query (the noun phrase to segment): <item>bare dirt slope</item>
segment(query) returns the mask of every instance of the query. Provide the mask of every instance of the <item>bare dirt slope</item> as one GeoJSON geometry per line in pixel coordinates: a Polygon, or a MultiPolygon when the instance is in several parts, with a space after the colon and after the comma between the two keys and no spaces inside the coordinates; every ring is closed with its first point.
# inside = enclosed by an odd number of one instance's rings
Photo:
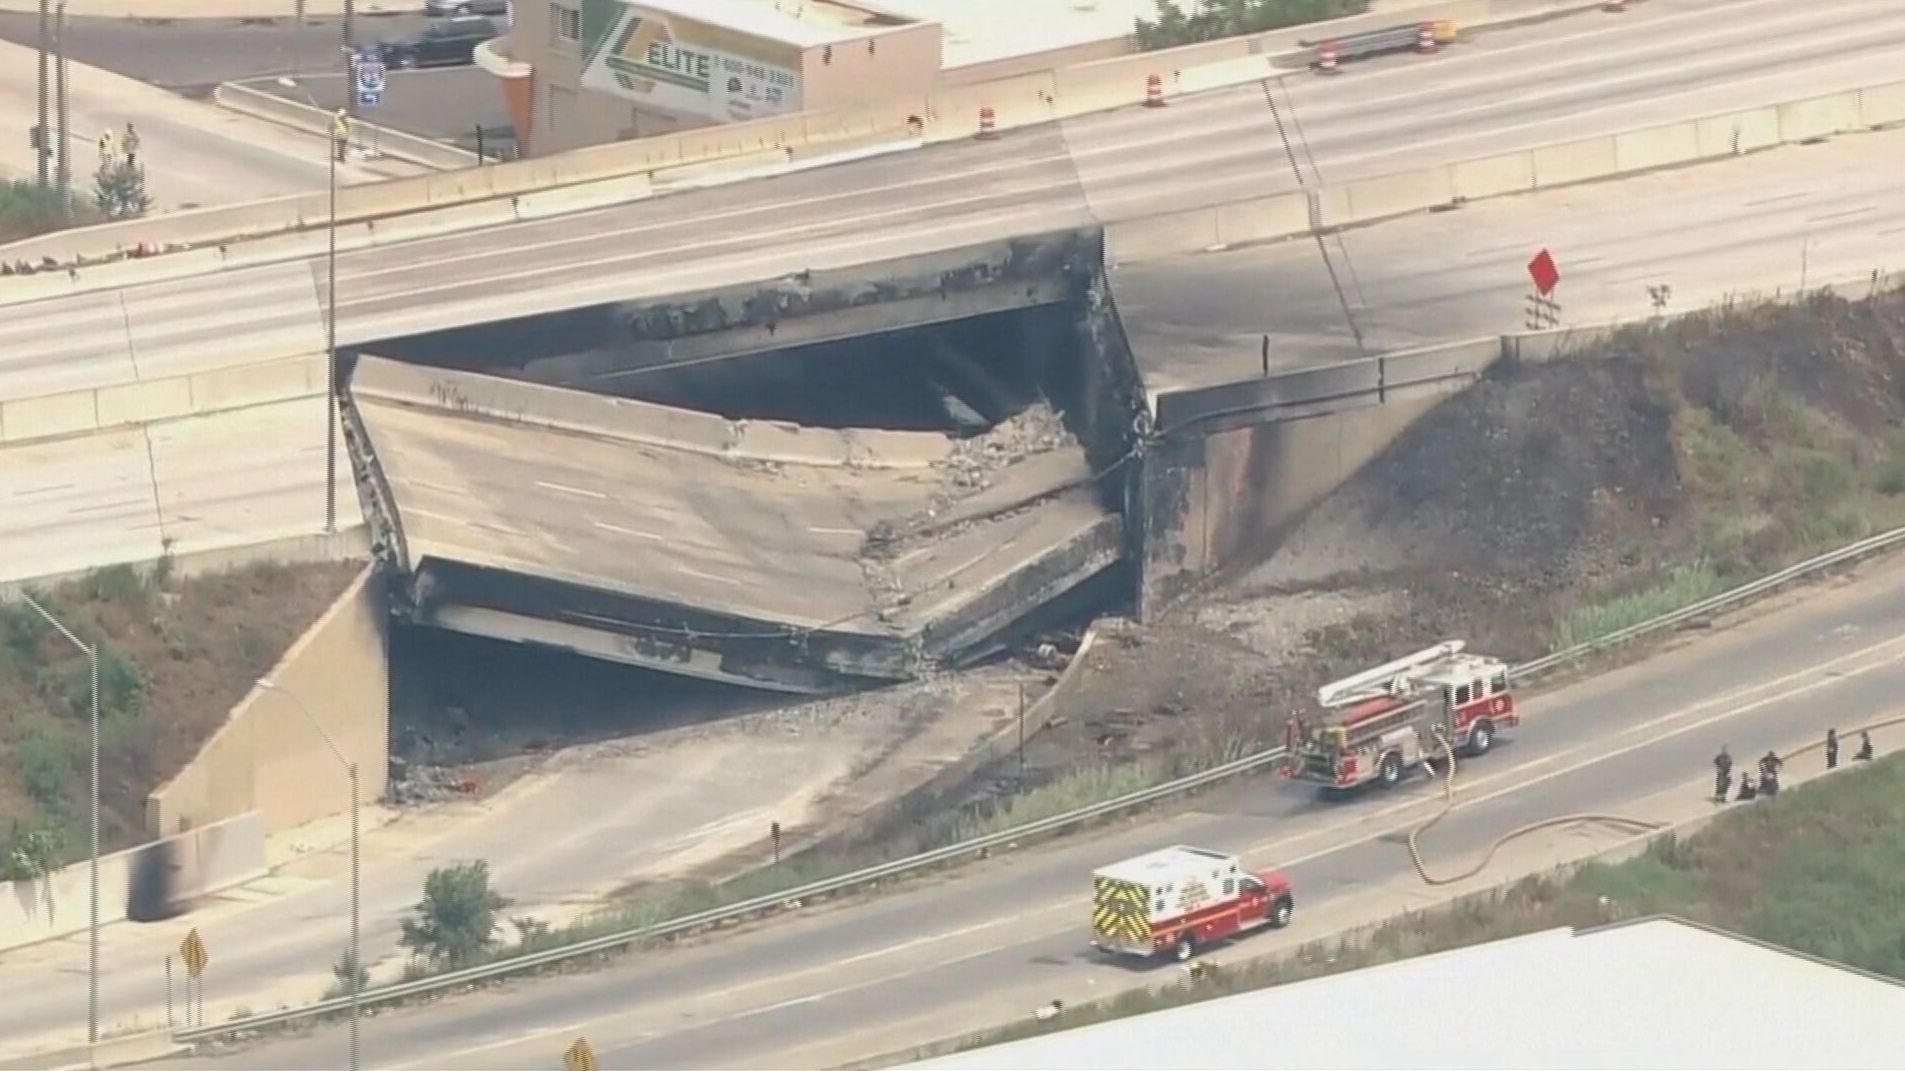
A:
{"type": "Polygon", "coordinates": [[[1321,681],[1447,637],[1465,638],[1473,648],[1517,660],[1538,655],[1564,638],[1602,632],[1813,552],[1905,520],[1905,295],[1894,293],[1862,302],[1822,299],[1800,307],[1758,306],[1625,333],[1605,346],[1547,366],[1508,367],[1425,416],[1386,452],[1287,531],[1265,536],[1262,560],[1227,577],[1146,627],[1120,623],[1096,652],[1079,709],[1100,711],[1046,735],[1035,753],[1050,774],[1088,762],[1151,758],[1167,766],[1199,765],[1265,742],[1321,681]]]}

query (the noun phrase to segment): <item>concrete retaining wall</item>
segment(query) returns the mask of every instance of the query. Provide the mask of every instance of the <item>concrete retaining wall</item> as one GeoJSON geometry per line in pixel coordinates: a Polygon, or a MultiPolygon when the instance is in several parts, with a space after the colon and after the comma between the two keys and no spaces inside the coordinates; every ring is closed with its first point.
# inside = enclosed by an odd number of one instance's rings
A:
{"type": "Polygon", "coordinates": [[[325,354],[314,354],[169,378],[117,384],[92,390],[0,401],[0,443],[12,444],[37,439],[95,432],[114,428],[319,395],[324,392],[327,375],[325,354]]]}
{"type": "MultiPolygon", "coordinates": [[[[1140,575],[1139,616],[1155,612],[1209,577],[1261,554],[1265,541],[1342,483],[1439,402],[1477,382],[1498,360],[1539,363],[1570,357],[1605,341],[1625,325],[1610,322],[1471,339],[1200,389],[1159,394],[1149,400],[1162,441],[1146,457],[1137,479],[1140,575]]],[[[1864,275],[1775,296],[1792,302],[1821,291],[1869,292],[1875,280],[1864,275]]],[[[1654,321],[1701,314],[1706,310],[1690,309],[1654,321]]]]}
{"type": "MultiPolygon", "coordinates": [[[[242,813],[139,847],[101,857],[99,865],[100,924],[124,921],[135,904],[150,901],[154,871],[169,876],[169,905],[174,911],[186,901],[255,879],[266,872],[265,826],[259,813],[242,813]]],[[[0,884],[0,951],[86,931],[89,923],[89,863],[81,862],[63,868],[43,878],[0,884]]],[[[146,912],[132,909],[134,917],[146,912]]]]}
{"type": "MultiPolygon", "coordinates": [[[[1442,20],[1469,28],[1591,8],[1599,0],[1423,0],[1352,18],[1051,69],[1015,72],[984,82],[950,80],[928,98],[894,100],[886,105],[782,116],[576,150],[557,156],[470,168],[473,153],[459,163],[451,158],[462,151],[387,129],[378,135],[385,150],[433,166],[465,168],[444,174],[354,186],[339,192],[339,219],[356,221],[483,199],[541,192],[565,185],[627,177],[671,166],[776,150],[808,150],[875,140],[900,141],[911,135],[907,117],[922,118],[927,140],[956,140],[976,132],[979,107],[991,106],[1000,131],[1141,102],[1148,74],[1163,76],[1167,97],[1245,83],[1264,76],[1273,60],[1291,68],[1302,63],[1293,54],[1319,39],[1419,20],[1442,20]]],[[[322,224],[328,218],[324,193],[172,214],[63,232],[0,247],[0,259],[53,259],[63,265],[118,255],[143,243],[155,248],[224,242],[322,224]]],[[[330,120],[321,110],[241,86],[225,85],[219,91],[221,102],[307,129],[327,130],[330,120]]]]}
{"type": "Polygon", "coordinates": [[[264,831],[272,833],[349,811],[348,775],[296,703],[301,699],[347,759],[359,764],[360,790],[365,804],[381,798],[388,782],[388,672],[383,588],[373,568],[367,568],[327,612],[299,638],[267,675],[278,687],[252,690],[188,765],[147,797],[146,827],[156,835],[217,822],[233,814],[255,813],[264,831]]]}
{"type": "Polygon", "coordinates": [[[1306,234],[1315,226],[1329,229],[1352,226],[1471,200],[1532,191],[1730,157],[1758,150],[1905,123],[1905,82],[1897,82],[1755,109],[1706,116],[1669,124],[1404,172],[1370,177],[1317,192],[1314,207],[1293,193],[1112,225],[1106,232],[1114,263],[1306,234]]]}

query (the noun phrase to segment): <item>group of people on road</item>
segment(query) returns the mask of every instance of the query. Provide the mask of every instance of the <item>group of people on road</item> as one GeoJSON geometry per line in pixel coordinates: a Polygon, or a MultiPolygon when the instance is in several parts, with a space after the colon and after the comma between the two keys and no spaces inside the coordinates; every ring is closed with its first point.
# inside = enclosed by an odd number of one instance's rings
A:
{"type": "MultiPolygon", "coordinates": [[[[1742,772],[1736,794],[1732,798],[1737,801],[1776,796],[1780,788],[1780,773],[1786,761],[1775,751],[1770,750],[1757,762],[1758,778],[1742,772]]],[[[1715,802],[1725,803],[1732,788],[1732,775],[1734,760],[1725,746],[1713,759],[1715,774],[1715,802]]],[[[1829,729],[1824,740],[1825,767],[1828,771],[1839,766],[1840,743],[1836,729],[1829,729]]],[[[1853,757],[1855,761],[1869,761],[1875,756],[1868,732],[1861,730],[1859,748],[1853,757]]]]}

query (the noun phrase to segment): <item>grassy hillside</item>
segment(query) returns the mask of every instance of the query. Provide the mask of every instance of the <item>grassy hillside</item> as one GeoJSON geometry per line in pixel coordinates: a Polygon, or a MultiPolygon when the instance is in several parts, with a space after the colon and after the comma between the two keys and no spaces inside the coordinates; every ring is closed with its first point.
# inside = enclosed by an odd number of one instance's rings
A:
{"type": "MultiPolygon", "coordinates": [[[[124,566],[104,569],[31,595],[66,627],[98,650],[101,726],[101,831],[108,850],[144,840],[144,797],[190,759],[231,708],[344,589],[361,565],[338,563],[304,565],[262,564],[184,579],[160,571],[147,578],[124,566]]],[[[84,855],[86,847],[90,686],[87,658],[21,600],[0,601],[0,866],[16,876],[38,858],[55,865],[84,855]]]]}

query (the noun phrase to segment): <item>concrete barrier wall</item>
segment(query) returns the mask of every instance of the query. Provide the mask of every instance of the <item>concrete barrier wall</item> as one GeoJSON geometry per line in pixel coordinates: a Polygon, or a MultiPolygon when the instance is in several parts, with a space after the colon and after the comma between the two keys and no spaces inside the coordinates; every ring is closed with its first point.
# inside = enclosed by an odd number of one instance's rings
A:
{"type": "Polygon", "coordinates": [[[155,380],[124,383],[96,389],[4,401],[0,401],[0,444],[107,430],[116,427],[210,413],[321,394],[325,387],[326,367],[324,354],[312,354],[286,359],[155,380]]]}
{"type": "Polygon", "coordinates": [[[770,421],[732,421],[717,415],[614,396],[592,394],[477,373],[429,368],[381,358],[361,357],[352,378],[351,391],[357,399],[496,416],[518,422],[726,458],[789,464],[919,469],[945,459],[952,442],[938,433],[868,432],[810,427],[770,421]]]}
{"type": "MultiPolygon", "coordinates": [[[[171,875],[171,894],[186,900],[208,895],[262,876],[266,871],[265,826],[257,811],[239,814],[125,851],[102,856],[99,863],[100,922],[104,924],[126,920],[136,892],[136,875],[159,860],[171,875]]],[[[0,884],[0,951],[86,931],[89,924],[90,864],[81,861],[41,878],[0,884]]]]}
{"type": "MultiPolygon", "coordinates": [[[[1167,96],[1240,84],[1262,77],[1267,62],[1306,47],[1306,42],[1419,20],[1444,20],[1471,27],[1590,8],[1597,0],[1413,0],[1405,6],[1329,22],[1038,71],[1019,71],[985,83],[951,79],[928,98],[896,100],[888,104],[780,117],[581,149],[555,157],[478,167],[444,157],[425,165],[458,167],[472,179],[449,187],[418,179],[399,179],[340,191],[340,219],[360,220],[479,198],[534,192],[573,182],[593,182],[716,157],[880,135],[903,136],[907,115],[926,118],[930,140],[966,138],[976,129],[978,106],[991,104],[999,130],[1093,112],[1140,101],[1150,72],[1165,78],[1167,96]]],[[[63,264],[114,256],[144,243],[157,247],[223,242],[320,224],[327,218],[323,193],[205,209],[70,231],[0,247],[0,259],[52,259],[63,264]]],[[[329,117],[305,105],[243,87],[220,87],[230,101],[267,111],[274,120],[328,130],[329,117]]],[[[422,155],[462,151],[385,129],[382,145],[422,155]]]]}
{"type": "MultiPolygon", "coordinates": [[[[352,121],[352,144],[372,147],[378,152],[426,167],[447,170],[473,167],[480,162],[475,153],[451,145],[359,119],[352,121]]],[[[214,102],[227,109],[324,137],[330,137],[334,120],[331,112],[236,83],[226,82],[214,88],[214,102]]]]}
{"type": "Polygon", "coordinates": [[[1315,210],[1295,193],[1114,224],[1106,230],[1113,263],[1305,234],[1313,224],[1328,228],[1363,224],[1438,206],[1719,159],[1766,148],[1905,122],[1905,81],[1761,108],[1715,115],[1610,135],[1539,146],[1526,150],[1351,181],[1341,186],[1314,191],[1315,210]]]}
{"type": "Polygon", "coordinates": [[[147,796],[147,829],[157,836],[216,822],[235,814],[257,813],[265,832],[273,833],[349,811],[348,775],[297,703],[301,700],[347,760],[357,763],[363,804],[381,799],[387,785],[389,716],[386,616],[381,582],[373,566],[366,568],[330,609],[295,642],[268,674],[276,689],[253,688],[185,769],[147,796]]]}

